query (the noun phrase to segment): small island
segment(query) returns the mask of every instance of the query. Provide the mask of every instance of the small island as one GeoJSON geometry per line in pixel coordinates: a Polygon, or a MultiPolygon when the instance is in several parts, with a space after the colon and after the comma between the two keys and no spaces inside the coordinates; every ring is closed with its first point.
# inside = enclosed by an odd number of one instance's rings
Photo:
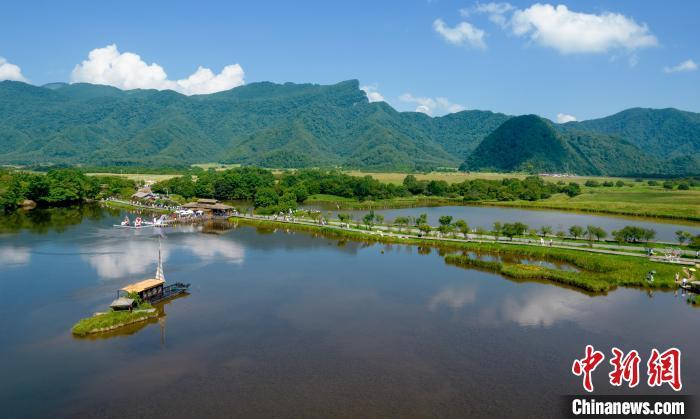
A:
{"type": "Polygon", "coordinates": [[[159,249],[157,268],[155,278],[145,280],[125,286],[118,291],[117,298],[110,304],[109,311],[97,313],[90,317],[81,320],[73,326],[72,331],[73,335],[81,337],[93,334],[107,332],[136,323],[148,320],[159,316],[159,312],[153,305],[186,293],[190,285],[177,282],[169,285],[165,285],[165,277],[163,272],[161,252],[159,249]]]}

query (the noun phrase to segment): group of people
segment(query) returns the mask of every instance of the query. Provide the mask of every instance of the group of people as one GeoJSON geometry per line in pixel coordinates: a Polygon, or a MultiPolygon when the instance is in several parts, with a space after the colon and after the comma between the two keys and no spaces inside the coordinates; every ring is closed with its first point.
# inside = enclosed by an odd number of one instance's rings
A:
{"type": "MultiPolygon", "coordinates": [[[[134,222],[134,227],[140,227],[143,225],[143,221],[141,217],[137,217],[134,222]]],[[[131,223],[128,214],[123,221],[121,223],[122,226],[130,226],[131,223]]],[[[155,223],[156,219],[154,217],[154,225],[155,223]]]]}

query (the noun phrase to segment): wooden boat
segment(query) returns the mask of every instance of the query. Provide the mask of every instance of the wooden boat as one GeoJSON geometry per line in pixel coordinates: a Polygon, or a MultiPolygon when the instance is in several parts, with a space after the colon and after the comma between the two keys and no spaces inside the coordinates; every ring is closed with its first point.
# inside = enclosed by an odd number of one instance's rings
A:
{"type": "Polygon", "coordinates": [[[153,304],[158,303],[182,294],[186,293],[191,285],[178,282],[173,284],[165,285],[165,279],[163,271],[161,250],[159,248],[158,257],[158,263],[155,278],[148,279],[124,286],[117,293],[117,299],[113,301],[110,307],[115,310],[123,310],[130,309],[134,306],[135,302],[131,297],[135,294],[143,301],[153,304]]]}

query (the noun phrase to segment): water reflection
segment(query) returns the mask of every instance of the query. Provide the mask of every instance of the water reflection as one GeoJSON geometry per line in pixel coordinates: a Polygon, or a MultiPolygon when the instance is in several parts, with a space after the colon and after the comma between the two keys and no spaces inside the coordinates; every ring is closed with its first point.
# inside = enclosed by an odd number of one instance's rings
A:
{"type": "Polygon", "coordinates": [[[429,302],[428,307],[430,311],[434,311],[442,306],[446,306],[454,310],[458,310],[464,307],[465,305],[475,303],[477,295],[475,288],[470,286],[464,286],[460,287],[448,287],[443,289],[432,297],[429,302]]]}
{"type": "Polygon", "coordinates": [[[24,265],[28,263],[31,258],[30,250],[26,247],[22,247],[2,246],[0,249],[0,267],[17,266],[24,265]]]}
{"type": "Polygon", "coordinates": [[[245,254],[244,247],[232,240],[222,238],[215,236],[189,236],[183,238],[177,242],[178,245],[184,247],[194,255],[198,257],[200,261],[209,261],[216,258],[222,258],[227,262],[238,264],[243,263],[245,254]]]}
{"type": "MultiPolygon", "coordinates": [[[[146,273],[147,270],[154,270],[157,255],[160,242],[153,240],[111,240],[104,243],[94,244],[83,250],[92,252],[81,255],[96,271],[98,276],[103,279],[112,279],[128,277],[146,273]]],[[[169,246],[165,245],[162,249],[163,262],[167,265],[169,254],[169,246]]]]}
{"type": "MultiPolygon", "coordinates": [[[[657,233],[656,238],[661,241],[676,242],[675,231],[684,230],[696,234],[700,233],[700,225],[692,221],[653,219],[596,214],[591,214],[550,210],[539,210],[514,208],[467,206],[446,206],[442,207],[424,207],[393,209],[374,209],[375,214],[382,214],[387,222],[392,222],[397,216],[416,217],[423,213],[427,214],[429,224],[438,226],[438,217],[445,215],[452,215],[455,220],[460,219],[466,220],[472,229],[479,227],[491,230],[494,222],[522,222],[534,229],[538,229],[544,225],[552,226],[554,231],[567,231],[571,225],[593,225],[601,227],[609,233],[628,225],[635,225],[647,228],[653,228],[657,233]]],[[[361,220],[368,210],[344,210],[339,212],[352,214],[354,220],[361,220]]],[[[315,205],[311,205],[306,207],[317,209],[322,207],[315,205]]],[[[338,212],[333,207],[332,218],[338,212]]]]}
{"type": "MultiPolygon", "coordinates": [[[[589,343],[604,351],[612,345],[647,353],[650,347],[676,346],[690,354],[700,352],[700,342],[693,333],[700,325],[700,317],[680,293],[657,292],[651,300],[639,289],[620,288],[604,296],[593,297],[548,283],[509,281],[495,274],[445,264],[440,253],[412,246],[375,244],[280,230],[264,235],[247,226],[203,235],[204,228],[163,229],[164,239],[155,234],[118,231],[109,227],[124,215],[117,214],[100,220],[89,220],[50,237],[23,232],[0,244],[0,248],[27,249],[31,256],[24,264],[1,271],[0,295],[10,295],[0,309],[0,400],[5,416],[142,416],[156,405],[160,416],[214,416],[233,411],[243,417],[304,415],[311,411],[321,416],[490,416],[557,417],[559,396],[580,391],[580,380],[569,380],[571,360],[589,343]],[[114,276],[123,266],[111,258],[144,261],[128,280],[138,280],[153,269],[159,239],[167,256],[165,266],[167,281],[191,282],[191,295],[167,305],[167,317],[125,330],[110,338],[72,339],[69,330],[76,320],[108,306],[122,280],[103,281],[94,272],[114,276]]],[[[700,387],[700,360],[690,357],[684,360],[684,390],[700,387]]],[[[605,374],[601,374],[600,388],[608,389],[605,374]]]]}

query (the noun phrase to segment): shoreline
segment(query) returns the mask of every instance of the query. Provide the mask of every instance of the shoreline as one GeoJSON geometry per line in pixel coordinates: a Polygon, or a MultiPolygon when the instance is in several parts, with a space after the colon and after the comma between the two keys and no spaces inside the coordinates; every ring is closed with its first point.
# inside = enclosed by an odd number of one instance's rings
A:
{"type": "MultiPolygon", "coordinates": [[[[546,268],[535,269],[522,264],[507,263],[499,262],[494,264],[478,263],[481,267],[510,277],[553,281],[576,287],[593,293],[604,293],[614,289],[618,286],[630,286],[648,289],[670,289],[677,286],[672,278],[682,265],[650,260],[642,254],[633,254],[596,249],[576,248],[565,246],[545,247],[535,244],[514,242],[416,237],[408,235],[385,234],[377,231],[366,231],[329,225],[323,226],[309,222],[293,221],[279,221],[246,216],[233,216],[232,220],[237,223],[254,227],[268,227],[323,234],[361,241],[372,241],[380,243],[413,245],[465,251],[481,252],[499,255],[512,255],[532,257],[569,263],[580,269],[580,272],[567,272],[546,268]],[[650,271],[656,271],[659,279],[648,283],[645,275],[650,271]]],[[[462,260],[457,265],[478,264],[462,260]]]]}
{"type": "Polygon", "coordinates": [[[684,221],[691,225],[700,226],[700,216],[690,215],[686,216],[660,213],[656,212],[642,213],[635,211],[593,208],[575,208],[539,201],[531,201],[535,204],[530,204],[525,201],[465,201],[455,198],[431,198],[425,197],[414,199],[404,199],[373,201],[336,200],[313,197],[304,202],[304,205],[327,205],[336,206],[336,210],[399,209],[417,207],[471,206],[478,207],[493,207],[523,209],[538,211],[558,211],[591,215],[606,215],[652,221],[667,221],[671,222],[684,221]]]}

